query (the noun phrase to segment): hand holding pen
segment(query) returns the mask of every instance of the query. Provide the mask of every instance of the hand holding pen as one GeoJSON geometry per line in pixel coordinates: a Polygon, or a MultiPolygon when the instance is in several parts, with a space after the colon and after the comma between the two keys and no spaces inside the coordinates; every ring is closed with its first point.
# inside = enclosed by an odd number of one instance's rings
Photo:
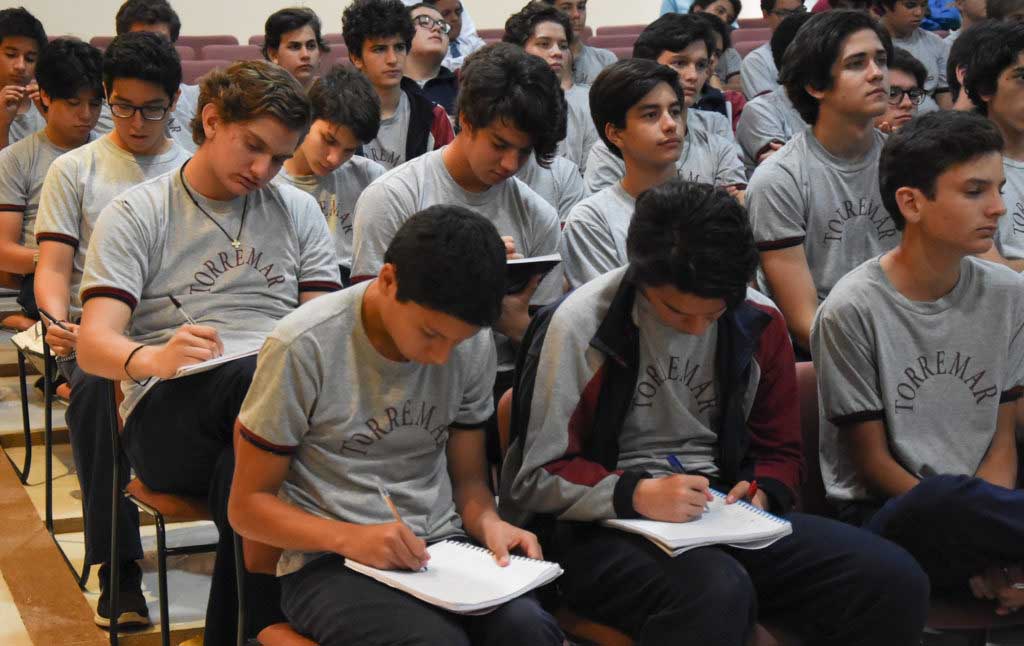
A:
{"type": "Polygon", "coordinates": [[[38,308],[44,319],[46,329],[45,340],[55,356],[66,357],[74,354],[77,345],[78,331],[79,326],[68,321],[61,320],[42,309],[38,308]]]}
{"type": "Polygon", "coordinates": [[[423,540],[415,536],[409,526],[405,524],[390,494],[383,485],[379,478],[376,478],[376,486],[382,499],[388,507],[397,526],[389,533],[381,546],[391,551],[394,565],[417,571],[425,572],[430,555],[423,540]]]}

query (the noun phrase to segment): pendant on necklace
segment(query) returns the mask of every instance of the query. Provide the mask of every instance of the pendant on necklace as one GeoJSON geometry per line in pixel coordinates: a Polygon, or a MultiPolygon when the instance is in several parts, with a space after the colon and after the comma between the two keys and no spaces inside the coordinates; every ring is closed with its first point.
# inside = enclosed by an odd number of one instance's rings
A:
{"type": "Polygon", "coordinates": [[[239,240],[235,239],[231,241],[231,246],[236,250],[240,249],[241,244],[239,240]]]}

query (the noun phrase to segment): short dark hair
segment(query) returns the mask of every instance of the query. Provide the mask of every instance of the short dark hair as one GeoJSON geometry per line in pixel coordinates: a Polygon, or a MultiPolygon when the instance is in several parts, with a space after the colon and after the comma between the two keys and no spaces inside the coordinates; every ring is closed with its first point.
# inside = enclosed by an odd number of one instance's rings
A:
{"type": "Polygon", "coordinates": [[[969,68],[971,60],[982,44],[992,42],[999,30],[999,26],[1003,24],[999,21],[986,19],[961,31],[950,48],[947,60],[947,83],[954,101],[958,99],[963,89],[956,72],[960,67],[969,68]]]}
{"type": "Polygon", "coordinates": [[[261,51],[265,59],[270,60],[269,49],[279,49],[281,42],[283,34],[308,26],[312,28],[318,48],[321,52],[329,52],[331,47],[323,40],[321,22],[314,10],[302,7],[293,7],[276,11],[267,18],[264,27],[264,42],[261,51]]]}
{"type": "Polygon", "coordinates": [[[872,6],[879,10],[883,12],[888,12],[893,10],[895,6],[896,0],[873,0],[872,6]]]}
{"type": "Polygon", "coordinates": [[[718,34],[722,41],[722,51],[728,49],[732,46],[731,37],[731,29],[723,20],[713,13],[707,12],[701,12],[699,13],[692,13],[695,17],[706,22],[713,32],[718,34]]]}
{"type": "Polygon", "coordinates": [[[758,254],[746,210],[724,190],[707,184],[690,182],[674,178],[639,195],[628,232],[627,255],[634,280],[641,285],[652,286],[670,285],[682,292],[696,295],[702,298],[723,298],[730,308],[744,301],[748,284],[754,275],[758,262],[758,254]]]}
{"type": "Polygon", "coordinates": [[[760,0],[760,7],[763,14],[770,14],[774,9],[776,5],[777,0],[760,0]]]}
{"type": "Polygon", "coordinates": [[[981,114],[988,115],[988,104],[982,97],[986,95],[991,96],[997,92],[999,75],[1007,68],[1015,64],[1020,55],[1024,50],[1024,24],[1015,22],[997,22],[986,30],[986,38],[982,46],[976,47],[970,56],[963,86],[970,100],[981,114]]]}
{"type": "Polygon", "coordinates": [[[384,263],[393,264],[397,277],[397,301],[406,302],[411,301],[426,308],[452,316],[472,325],[484,327],[493,325],[501,315],[506,279],[506,257],[504,245],[495,226],[488,219],[463,207],[455,205],[435,205],[414,214],[400,227],[384,254],[384,263]]]}
{"type": "Polygon", "coordinates": [[[379,130],[381,118],[380,98],[364,75],[349,66],[335,65],[313,83],[308,93],[312,109],[312,120],[322,119],[332,124],[348,127],[359,141],[365,144],[375,139],[379,130]]]}
{"type": "Polygon", "coordinates": [[[677,73],[672,69],[655,61],[641,58],[620,60],[605,68],[597,77],[591,87],[589,98],[592,116],[598,135],[612,153],[621,158],[622,151],[608,139],[605,131],[608,122],[618,128],[625,128],[627,111],[662,82],[668,84],[676,94],[681,106],[684,101],[684,94],[677,73]]]}
{"type": "Polygon", "coordinates": [[[819,101],[806,92],[806,87],[810,86],[822,91],[831,88],[834,82],[832,66],[841,54],[843,44],[851,34],[864,30],[870,30],[876,34],[884,48],[889,60],[893,55],[893,45],[888,32],[871,16],[852,10],[834,10],[815,14],[799,30],[785,52],[778,82],[785,88],[788,97],[805,121],[813,125],[817,120],[819,109],[819,101]]]}
{"type": "Polygon", "coordinates": [[[923,88],[927,78],[927,71],[922,62],[917,59],[908,51],[895,46],[892,58],[888,62],[889,71],[897,70],[905,73],[913,77],[918,87],[923,88]]]}
{"type": "MultiPolygon", "coordinates": [[[[705,9],[719,0],[693,0],[688,13],[695,13],[695,9],[705,9]]],[[[727,0],[732,7],[734,16],[739,17],[742,10],[742,4],[741,0],[727,0]]]]}
{"type": "Polygon", "coordinates": [[[704,41],[709,54],[714,51],[714,35],[708,23],[690,14],[669,13],[661,16],[650,24],[638,35],[633,47],[633,58],[656,60],[664,51],[677,52],[682,51],[697,41],[704,41]]]}
{"type": "Polygon", "coordinates": [[[987,0],[986,5],[986,14],[988,18],[1000,21],[1004,20],[1014,12],[1024,9],[1024,0],[987,0]]]}
{"type": "Polygon", "coordinates": [[[206,138],[202,122],[202,112],[208,103],[214,104],[223,123],[245,122],[265,116],[274,117],[288,129],[305,134],[309,127],[311,110],[309,101],[303,88],[293,76],[282,68],[266,61],[254,60],[236,62],[224,69],[215,69],[202,77],[195,118],[191,123],[194,143],[201,146],[206,138]]]}
{"type": "Polygon", "coordinates": [[[130,32],[132,25],[141,23],[147,25],[162,23],[169,25],[171,43],[176,42],[180,34],[181,24],[180,18],[171,6],[166,0],[127,0],[118,10],[115,19],[116,34],[120,35],[130,32]]]}
{"type": "Polygon", "coordinates": [[[23,7],[0,9],[0,43],[5,37],[16,36],[25,37],[36,41],[40,52],[47,46],[48,40],[45,30],[42,24],[36,17],[23,7]]]}
{"type": "Polygon", "coordinates": [[[52,99],[69,99],[77,97],[82,90],[92,90],[98,99],[103,99],[103,53],[93,46],[75,38],[63,37],[52,41],[43,50],[38,60],[35,73],[40,89],[52,99]]]}
{"type": "Polygon", "coordinates": [[[929,199],[934,199],[938,177],[952,167],[993,152],[1001,153],[1004,146],[1003,138],[994,124],[976,113],[957,111],[938,111],[920,115],[911,120],[900,129],[889,136],[881,152],[879,163],[879,183],[882,202],[899,230],[903,230],[906,222],[899,209],[895,195],[900,187],[918,188],[929,199]]]}
{"type": "Polygon", "coordinates": [[[471,128],[486,128],[496,121],[505,121],[531,137],[536,160],[543,167],[548,167],[553,158],[558,144],[566,135],[566,103],[558,77],[542,59],[527,54],[520,48],[507,43],[492,43],[469,55],[462,68],[457,105],[459,115],[471,128]]]}
{"type": "Polygon", "coordinates": [[[411,44],[415,34],[415,28],[409,13],[401,0],[354,0],[344,11],[342,17],[343,26],[342,31],[344,41],[350,56],[361,59],[364,42],[368,39],[378,39],[396,36],[401,37],[407,48],[411,48],[411,44]]]}
{"type": "Polygon", "coordinates": [[[129,32],[115,37],[105,51],[103,57],[103,82],[108,96],[113,90],[114,81],[119,78],[129,78],[154,83],[162,87],[170,98],[175,97],[182,80],[182,72],[180,58],[173,44],[162,36],[151,32],[129,32]]]}
{"type": "Polygon", "coordinates": [[[789,16],[780,22],[769,40],[772,58],[776,66],[776,69],[781,70],[783,64],[785,51],[793,40],[800,29],[814,14],[806,12],[789,16]]]}
{"type": "Polygon", "coordinates": [[[523,47],[532,36],[537,25],[547,22],[551,22],[561,25],[565,31],[567,39],[571,45],[575,37],[570,20],[567,15],[551,5],[534,2],[529,2],[519,11],[511,15],[505,22],[502,41],[523,47]]]}

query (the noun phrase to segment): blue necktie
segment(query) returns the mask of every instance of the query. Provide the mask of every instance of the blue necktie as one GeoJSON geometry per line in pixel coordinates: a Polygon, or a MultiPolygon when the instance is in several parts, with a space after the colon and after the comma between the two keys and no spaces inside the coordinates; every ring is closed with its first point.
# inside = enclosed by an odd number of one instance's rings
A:
{"type": "Polygon", "coordinates": [[[450,44],[450,56],[453,58],[459,58],[461,55],[458,45],[457,41],[450,44]]]}

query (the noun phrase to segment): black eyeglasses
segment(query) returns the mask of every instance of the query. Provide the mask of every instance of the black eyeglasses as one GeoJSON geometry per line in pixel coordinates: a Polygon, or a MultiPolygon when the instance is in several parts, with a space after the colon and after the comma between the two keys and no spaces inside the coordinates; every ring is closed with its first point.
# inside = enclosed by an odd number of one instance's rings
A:
{"type": "Polygon", "coordinates": [[[110,109],[113,116],[120,118],[128,119],[133,117],[137,111],[141,112],[143,119],[151,121],[158,121],[162,120],[169,110],[171,106],[137,106],[125,103],[109,103],[110,109]]]}
{"type": "Polygon", "coordinates": [[[426,29],[430,29],[436,26],[443,34],[448,34],[451,29],[451,25],[442,19],[435,19],[425,15],[419,15],[413,19],[415,24],[426,29]]]}
{"type": "Polygon", "coordinates": [[[890,104],[897,105],[901,103],[904,96],[907,96],[913,105],[920,105],[923,101],[926,95],[925,91],[917,87],[909,89],[905,89],[897,86],[891,86],[888,94],[889,98],[888,100],[890,104]]]}
{"type": "Polygon", "coordinates": [[[791,9],[776,9],[770,12],[773,14],[783,19],[796,15],[801,15],[807,12],[806,6],[800,5],[791,9]]]}

